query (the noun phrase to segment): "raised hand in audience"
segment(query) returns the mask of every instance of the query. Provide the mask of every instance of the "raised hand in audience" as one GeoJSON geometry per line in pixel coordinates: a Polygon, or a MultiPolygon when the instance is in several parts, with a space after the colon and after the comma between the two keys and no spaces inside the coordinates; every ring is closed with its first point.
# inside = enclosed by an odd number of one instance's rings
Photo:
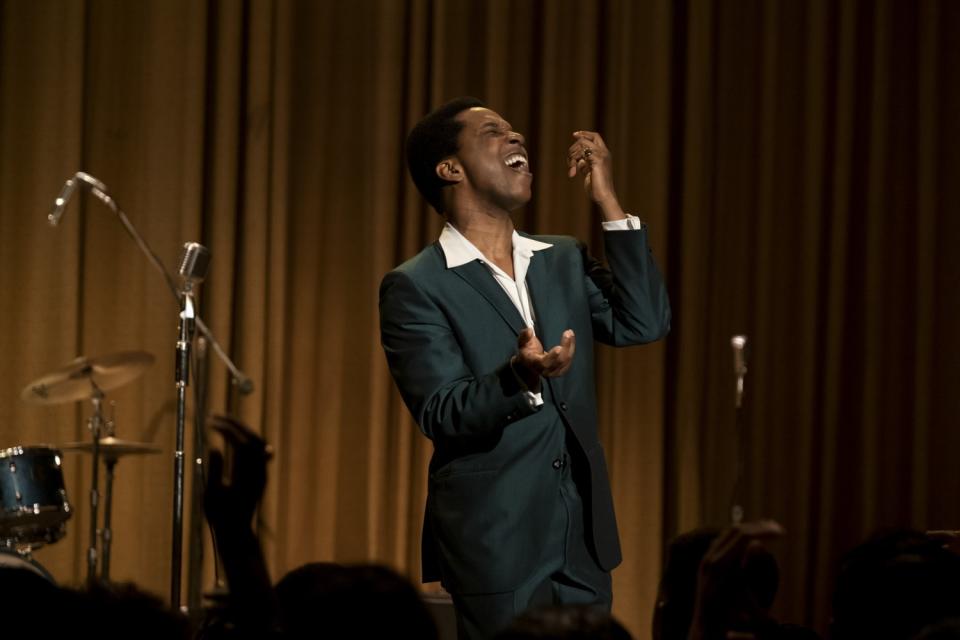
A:
{"type": "Polygon", "coordinates": [[[781,537],[785,532],[778,523],[768,520],[760,520],[731,527],[722,531],[712,543],[700,564],[694,613],[688,640],[729,640],[764,637],[763,629],[774,628],[776,623],[771,620],[765,607],[759,603],[747,580],[747,571],[753,557],[765,552],[762,546],[763,541],[781,537]]]}
{"type": "Polygon", "coordinates": [[[271,456],[271,451],[265,440],[237,420],[222,416],[216,416],[210,419],[210,427],[222,435],[225,443],[224,453],[214,450],[209,452],[207,480],[204,497],[204,511],[213,531],[217,550],[221,557],[230,591],[228,608],[230,617],[240,637],[257,637],[273,631],[277,625],[277,609],[273,591],[262,553],[252,522],[266,485],[266,465],[271,456]]]}

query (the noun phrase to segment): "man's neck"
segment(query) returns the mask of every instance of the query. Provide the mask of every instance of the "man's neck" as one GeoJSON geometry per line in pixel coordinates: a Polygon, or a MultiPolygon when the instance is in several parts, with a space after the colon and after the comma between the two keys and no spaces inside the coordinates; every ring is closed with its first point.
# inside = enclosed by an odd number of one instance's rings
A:
{"type": "Polygon", "coordinates": [[[448,214],[448,221],[468,240],[487,257],[499,265],[503,262],[512,263],[512,236],[514,229],[512,219],[507,214],[499,214],[491,215],[487,212],[476,211],[468,209],[455,211],[448,214]]]}

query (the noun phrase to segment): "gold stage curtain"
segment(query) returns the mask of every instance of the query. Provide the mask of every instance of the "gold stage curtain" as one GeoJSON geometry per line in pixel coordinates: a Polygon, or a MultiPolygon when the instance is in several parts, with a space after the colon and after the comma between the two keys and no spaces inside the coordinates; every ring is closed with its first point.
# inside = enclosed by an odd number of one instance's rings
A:
{"type": "MultiPolygon", "coordinates": [[[[101,179],[165,262],[173,266],[183,242],[196,239],[212,248],[213,266],[201,292],[201,311],[218,338],[257,384],[253,396],[236,399],[219,362],[209,363],[209,411],[235,410],[277,448],[260,525],[274,577],[308,560],[384,562],[418,579],[419,541],[429,444],[415,429],[390,380],[378,338],[377,287],[382,274],[436,238],[442,220],[426,208],[405,173],[401,148],[406,131],[430,108],[458,94],[480,96],[527,136],[536,178],[534,201],[516,216],[522,230],[579,235],[599,252],[599,223],[576,180],[566,179],[563,157],[573,129],[599,129],[613,150],[618,192],[625,207],[646,220],[675,305],[673,333],[657,346],[598,352],[600,413],[626,559],[615,576],[615,612],[639,638],[647,636],[664,543],[679,530],[726,521],[736,463],[730,335],[745,332],[751,344],[745,409],[744,503],[748,517],[771,516],[786,525],[788,537],[774,546],[784,571],[778,612],[786,619],[823,628],[838,555],[878,525],[959,528],[960,480],[953,461],[960,447],[958,378],[960,310],[958,89],[960,5],[947,1],[764,1],[383,0],[377,1],[1,0],[0,22],[0,447],[85,439],[89,405],[27,406],[17,396],[26,383],[74,358],[130,349],[150,350],[158,361],[142,379],[110,393],[120,437],[156,443],[164,454],[120,461],[115,497],[113,574],[165,595],[169,590],[176,308],[161,282],[109,211],[87,196],[77,198],[55,230],[43,218],[65,178],[81,168],[101,179]]],[[[36,556],[65,584],[83,580],[87,541],[89,459],[65,454],[66,484],[75,509],[66,538],[36,556]]]]}

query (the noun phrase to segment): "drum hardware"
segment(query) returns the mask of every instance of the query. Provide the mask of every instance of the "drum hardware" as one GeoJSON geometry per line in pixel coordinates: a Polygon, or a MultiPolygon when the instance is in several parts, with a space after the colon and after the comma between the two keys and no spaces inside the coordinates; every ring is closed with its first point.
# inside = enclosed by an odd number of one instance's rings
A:
{"type": "MultiPolygon", "coordinates": [[[[110,435],[100,438],[98,447],[104,463],[105,471],[104,512],[103,526],[99,531],[99,537],[101,542],[100,579],[109,581],[112,541],[112,502],[115,467],[120,457],[131,455],[145,455],[161,453],[161,448],[150,444],[119,439],[112,435],[115,423],[112,417],[107,423],[110,435]]],[[[91,442],[74,442],[65,444],[61,447],[64,451],[92,453],[94,446],[91,442]]]]}
{"type": "Polygon", "coordinates": [[[89,536],[90,540],[87,555],[87,581],[91,584],[96,580],[97,560],[98,525],[99,491],[99,471],[101,426],[103,426],[102,409],[103,393],[91,379],[92,394],[90,398],[94,408],[91,417],[88,422],[88,427],[92,435],[92,468],[91,472],[89,536]]]}
{"type": "MultiPolygon", "coordinates": [[[[99,447],[104,461],[115,461],[121,457],[129,455],[141,455],[159,453],[161,448],[151,444],[119,439],[111,435],[102,437],[99,442],[99,447]]],[[[91,442],[71,442],[60,446],[65,451],[92,452],[93,446],[91,442]]]]}
{"type": "Polygon", "coordinates": [[[71,443],[67,446],[72,450],[89,451],[92,455],[91,484],[89,498],[90,507],[89,544],[87,552],[87,580],[91,583],[97,579],[98,541],[103,534],[105,562],[101,568],[103,578],[107,580],[109,571],[110,519],[109,509],[112,496],[113,468],[122,449],[138,443],[125,443],[114,437],[114,419],[105,420],[103,414],[104,391],[115,389],[136,379],[154,362],[154,356],[141,350],[111,354],[95,358],[79,357],[67,365],[28,384],[21,393],[22,400],[35,404],[52,405],[89,399],[94,408],[87,424],[92,436],[90,443],[71,443]],[[107,468],[107,508],[104,530],[98,529],[100,496],[99,489],[99,469],[102,450],[107,468]]]}

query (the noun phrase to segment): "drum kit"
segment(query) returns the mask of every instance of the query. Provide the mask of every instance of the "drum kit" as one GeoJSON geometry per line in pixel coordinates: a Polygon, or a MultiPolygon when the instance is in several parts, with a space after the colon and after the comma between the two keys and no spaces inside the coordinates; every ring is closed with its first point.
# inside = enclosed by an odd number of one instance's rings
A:
{"type": "Polygon", "coordinates": [[[120,458],[132,455],[158,454],[161,449],[151,444],[124,440],[117,437],[114,417],[105,418],[102,411],[105,393],[135,380],[153,363],[154,357],[147,352],[131,351],[111,354],[95,358],[81,358],[28,384],[21,393],[21,400],[35,405],[52,405],[89,400],[94,410],[87,422],[91,435],[90,441],[66,443],[60,446],[17,446],[0,450],[0,567],[19,567],[29,569],[52,581],[50,574],[32,558],[32,552],[39,547],[57,542],[65,535],[67,520],[72,516],[73,508],[68,500],[62,469],[62,451],[81,452],[92,456],[90,500],[90,543],[87,556],[88,580],[109,579],[112,536],[111,517],[115,467],[120,458]],[[102,527],[98,524],[99,494],[99,463],[102,458],[106,472],[103,523],[102,527]]]}

